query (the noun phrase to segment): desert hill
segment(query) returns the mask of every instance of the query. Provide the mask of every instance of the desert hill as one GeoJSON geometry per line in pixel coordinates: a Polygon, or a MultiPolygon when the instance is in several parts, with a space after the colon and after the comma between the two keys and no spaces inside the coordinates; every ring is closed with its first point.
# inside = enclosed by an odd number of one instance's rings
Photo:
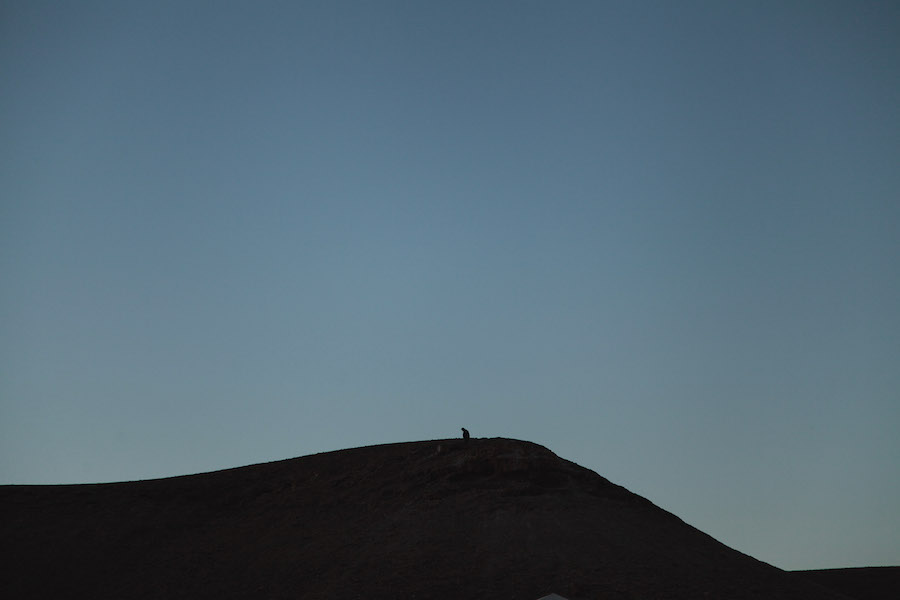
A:
{"type": "Polygon", "coordinates": [[[531,442],[497,438],[414,442],[357,448],[191,476],[112,484],[0,487],[0,533],[6,574],[0,581],[0,594],[8,598],[163,598],[433,599],[532,600],[554,592],[570,599],[847,599],[807,579],[789,574],[729,548],[643,498],[531,442]]]}

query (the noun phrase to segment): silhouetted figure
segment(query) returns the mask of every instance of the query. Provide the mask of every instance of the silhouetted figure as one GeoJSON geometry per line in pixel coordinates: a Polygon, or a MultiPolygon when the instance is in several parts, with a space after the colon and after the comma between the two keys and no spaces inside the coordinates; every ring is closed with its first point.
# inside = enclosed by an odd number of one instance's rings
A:
{"type": "Polygon", "coordinates": [[[465,428],[461,428],[463,435],[463,439],[465,443],[468,443],[470,439],[470,435],[468,430],[465,428]]]}

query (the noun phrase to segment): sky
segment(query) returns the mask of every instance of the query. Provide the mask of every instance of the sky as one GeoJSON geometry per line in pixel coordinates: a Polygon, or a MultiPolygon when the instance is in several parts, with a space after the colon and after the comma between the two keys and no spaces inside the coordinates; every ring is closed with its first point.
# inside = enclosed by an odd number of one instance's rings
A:
{"type": "Polygon", "coordinates": [[[52,484],[121,481],[189,474],[371,444],[456,437],[464,425],[476,436],[533,440],[637,493],[730,546],[786,570],[900,564],[900,49],[900,3],[884,1],[470,2],[0,1],[0,484],[52,484]]]}

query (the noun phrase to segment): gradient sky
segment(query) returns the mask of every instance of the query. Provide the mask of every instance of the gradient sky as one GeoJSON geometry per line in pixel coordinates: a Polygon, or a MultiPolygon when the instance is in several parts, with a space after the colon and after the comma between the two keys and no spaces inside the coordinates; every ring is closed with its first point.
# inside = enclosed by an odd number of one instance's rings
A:
{"type": "Polygon", "coordinates": [[[199,472],[369,444],[471,435],[534,440],[642,495],[734,548],[785,569],[900,564],[900,6],[895,2],[271,2],[0,1],[0,483],[75,483],[141,479],[199,472]]]}

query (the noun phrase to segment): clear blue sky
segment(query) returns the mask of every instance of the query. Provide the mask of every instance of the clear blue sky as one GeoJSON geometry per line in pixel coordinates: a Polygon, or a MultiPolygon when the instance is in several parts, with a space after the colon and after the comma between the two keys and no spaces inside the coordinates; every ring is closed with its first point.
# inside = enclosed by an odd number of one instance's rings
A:
{"type": "Polygon", "coordinates": [[[367,444],[458,436],[463,425],[475,436],[532,439],[640,494],[729,545],[784,569],[900,564],[900,4],[893,2],[223,2],[57,2],[2,0],[0,15],[0,483],[100,482],[187,474],[367,444]]]}

